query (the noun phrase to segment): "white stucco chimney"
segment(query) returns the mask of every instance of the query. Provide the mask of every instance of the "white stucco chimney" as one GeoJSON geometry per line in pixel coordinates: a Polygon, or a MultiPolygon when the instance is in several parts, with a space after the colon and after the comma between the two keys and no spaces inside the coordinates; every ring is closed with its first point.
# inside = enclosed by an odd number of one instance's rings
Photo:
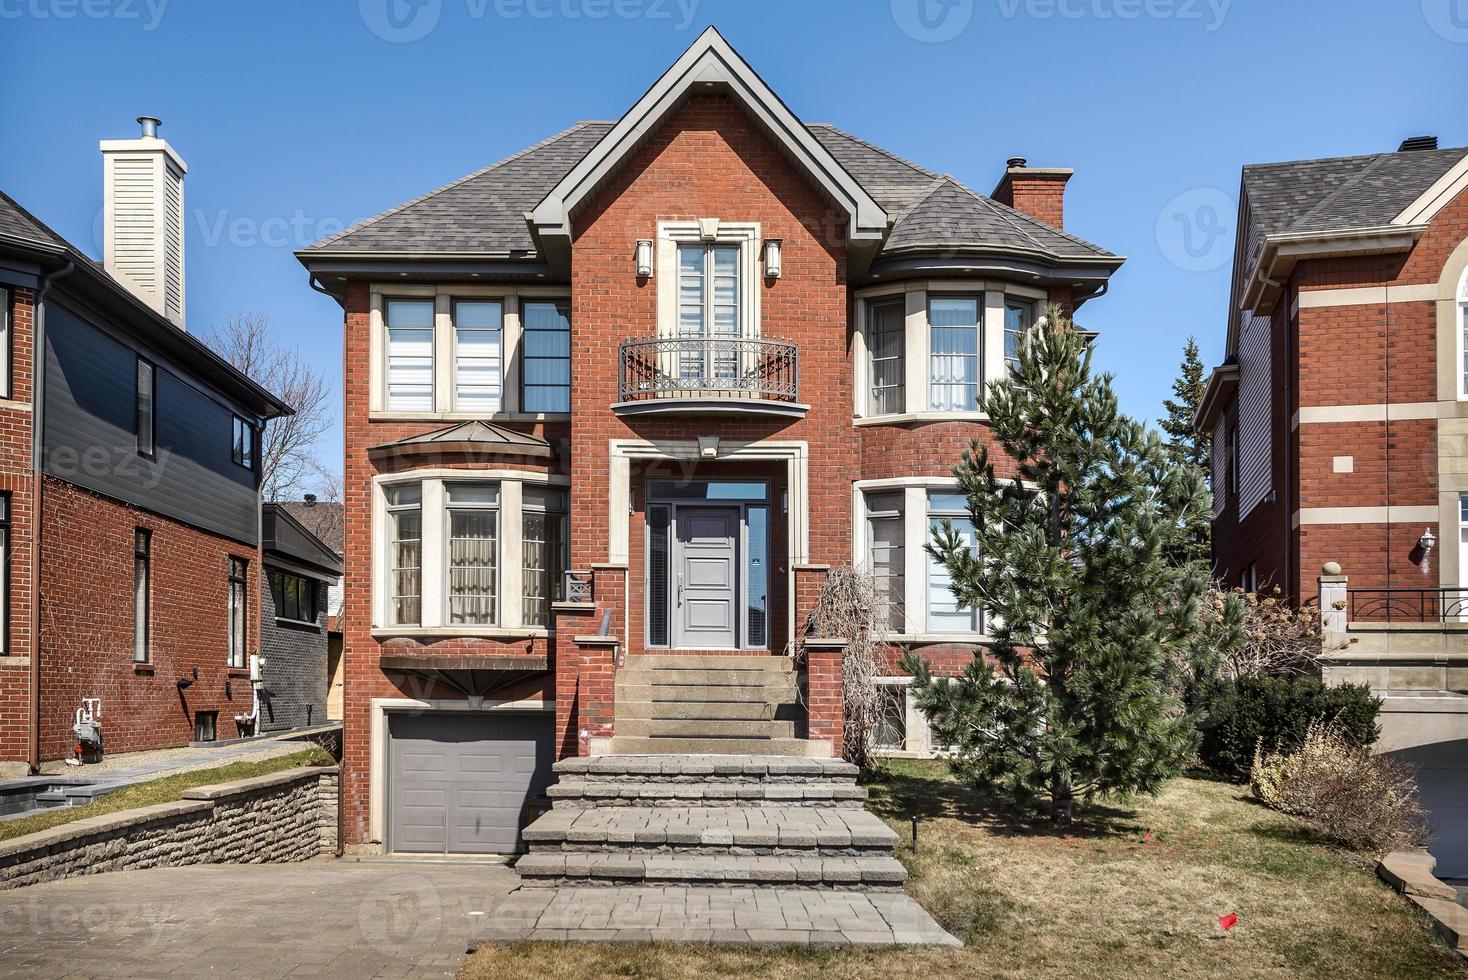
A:
{"type": "Polygon", "coordinates": [[[145,115],[138,118],[142,133],[137,139],[100,141],[104,165],[104,266],[107,272],[181,329],[185,329],[184,220],[183,182],[187,169],[183,159],[156,133],[161,121],[145,115]]]}

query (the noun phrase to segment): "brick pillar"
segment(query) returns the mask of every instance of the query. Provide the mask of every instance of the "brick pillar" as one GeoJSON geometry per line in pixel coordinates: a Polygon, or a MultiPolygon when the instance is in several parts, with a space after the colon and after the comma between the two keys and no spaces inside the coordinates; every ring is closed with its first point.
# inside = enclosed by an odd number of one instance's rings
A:
{"type": "Polygon", "coordinates": [[[808,740],[830,743],[832,757],[840,758],[843,754],[844,740],[844,704],[842,674],[842,665],[846,641],[839,638],[807,638],[803,643],[807,670],[807,682],[808,740]]]}

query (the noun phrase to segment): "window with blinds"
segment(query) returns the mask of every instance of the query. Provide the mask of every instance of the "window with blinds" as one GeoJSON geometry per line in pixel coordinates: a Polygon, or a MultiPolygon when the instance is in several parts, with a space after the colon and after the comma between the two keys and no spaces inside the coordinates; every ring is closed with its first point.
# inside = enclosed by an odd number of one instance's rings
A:
{"type": "Polygon", "coordinates": [[[899,298],[872,304],[869,310],[870,372],[871,383],[870,398],[870,412],[873,416],[905,412],[905,324],[904,301],[899,298]]]}
{"type": "Polygon", "coordinates": [[[903,493],[899,491],[895,493],[868,494],[866,503],[868,526],[868,562],[872,572],[881,605],[878,610],[878,619],[886,628],[898,633],[904,632],[905,556],[905,534],[903,516],[903,493]]]}
{"type": "Polygon", "coordinates": [[[1272,491],[1271,454],[1271,374],[1270,351],[1272,318],[1246,315],[1242,318],[1239,345],[1239,377],[1237,423],[1237,471],[1232,475],[1237,491],[1238,518],[1241,522],[1272,491]]]}
{"type": "Polygon", "coordinates": [[[567,558],[567,513],[566,490],[530,487],[524,489],[522,508],[522,562],[523,620],[526,625],[550,626],[550,604],[561,599],[567,558]]]}
{"type": "Polygon", "coordinates": [[[421,485],[391,486],[386,490],[388,518],[391,536],[389,555],[388,585],[391,622],[395,625],[415,625],[421,623],[421,576],[422,540],[421,485]]]}
{"type": "Polygon", "coordinates": [[[434,304],[432,300],[387,300],[384,305],[384,319],[386,326],[386,390],[385,409],[392,411],[432,412],[434,408],[433,390],[434,304]]]}
{"type": "Polygon", "coordinates": [[[503,388],[503,303],[499,300],[480,301],[460,300],[453,303],[454,353],[454,403],[456,411],[493,413],[501,411],[503,388]]]}

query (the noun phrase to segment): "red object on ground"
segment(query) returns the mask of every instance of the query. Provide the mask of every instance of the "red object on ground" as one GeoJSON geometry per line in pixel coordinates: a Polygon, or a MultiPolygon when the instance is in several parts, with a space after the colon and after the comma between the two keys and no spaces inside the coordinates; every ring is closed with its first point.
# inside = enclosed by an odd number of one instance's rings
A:
{"type": "Polygon", "coordinates": [[[1151,834],[1150,829],[1145,830],[1141,838],[1142,843],[1151,843],[1151,834]]]}
{"type": "Polygon", "coordinates": [[[1218,918],[1219,925],[1226,931],[1231,930],[1237,924],[1238,918],[1237,913],[1230,913],[1218,918]]]}

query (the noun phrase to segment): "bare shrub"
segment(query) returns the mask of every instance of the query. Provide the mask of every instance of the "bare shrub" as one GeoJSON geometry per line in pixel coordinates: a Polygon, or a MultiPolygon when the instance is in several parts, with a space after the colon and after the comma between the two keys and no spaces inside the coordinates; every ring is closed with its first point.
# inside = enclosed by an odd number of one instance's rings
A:
{"type": "Polygon", "coordinates": [[[1255,796],[1270,807],[1304,818],[1324,835],[1351,848],[1378,853],[1424,844],[1430,836],[1427,816],[1418,799],[1414,768],[1397,760],[1371,753],[1370,749],[1352,743],[1342,728],[1333,721],[1319,720],[1311,724],[1302,745],[1294,751],[1270,752],[1257,748],[1249,783],[1255,796]]]}
{"type": "Polygon", "coordinates": [[[849,761],[863,768],[869,767],[877,731],[885,705],[875,679],[879,674],[879,652],[885,640],[881,619],[885,601],[873,574],[848,566],[838,566],[830,570],[807,622],[807,635],[847,640],[842,665],[844,713],[844,754],[849,761]]]}
{"type": "Polygon", "coordinates": [[[1270,676],[1312,675],[1318,673],[1323,648],[1318,611],[1307,607],[1293,608],[1278,588],[1251,594],[1240,589],[1224,590],[1215,586],[1203,596],[1214,615],[1222,618],[1225,603],[1231,599],[1242,604],[1243,614],[1238,642],[1222,651],[1221,672],[1226,679],[1265,675],[1270,676]]]}

